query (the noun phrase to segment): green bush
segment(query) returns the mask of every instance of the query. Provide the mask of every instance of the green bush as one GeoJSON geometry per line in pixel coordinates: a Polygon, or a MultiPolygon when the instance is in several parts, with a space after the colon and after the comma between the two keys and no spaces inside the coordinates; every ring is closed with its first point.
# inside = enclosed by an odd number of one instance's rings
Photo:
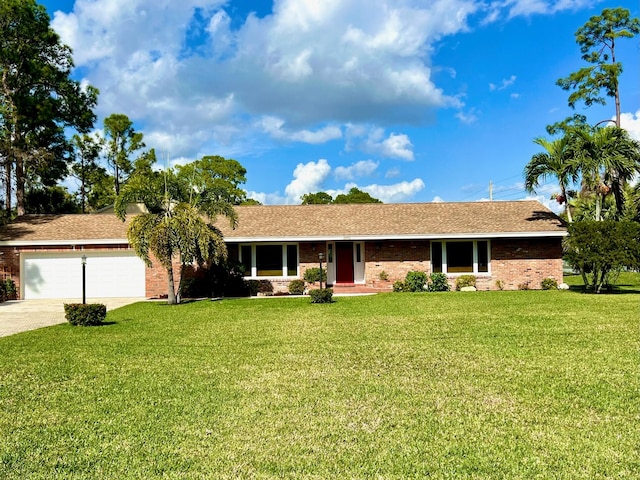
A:
{"type": "Polygon", "coordinates": [[[456,278],[455,285],[457,291],[459,291],[464,287],[476,287],[476,277],[473,275],[460,275],[462,276],[456,278]]]}
{"type": "Polygon", "coordinates": [[[406,286],[405,282],[398,280],[399,281],[395,281],[393,285],[393,291],[396,292],[403,292],[408,291],[406,286]]]}
{"type": "Polygon", "coordinates": [[[305,287],[305,282],[302,280],[292,280],[289,284],[288,289],[289,293],[293,295],[301,295],[304,293],[305,287]]]}
{"type": "Polygon", "coordinates": [[[84,326],[94,326],[102,324],[106,317],[106,306],[103,304],[79,304],[64,304],[65,317],[67,321],[73,325],[84,326]]]}
{"type": "Polygon", "coordinates": [[[406,291],[413,292],[422,292],[426,291],[425,287],[426,287],[428,281],[428,277],[425,272],[415,271],[411,271],[407,273],[405,279],[406,291]]]}
{"type": "Polygon", "coordinates": [[[555,279],[551,278],[546,278],[541,281],[541,288],[544,290],[554,290],[558,288],[558,283],[555,279]]]}
{"type": "MultiPolygon", "coordinates": [[[[313,267],[307,269],[304,273],[303,277],[306,282],[310,283],[314,283],[319,282],[320,278],[320,271],[319,267],[313,267]]],[[[322,281],[326,283],[327,279],[327,274],[326,269],[322,268],[322,281]]]]}
{"type": "Polygon", "coordinates": [[[0,302],[4,302],[4,301],[16,299],[16,288],[15,284],[13,280],[9,278],[3,281],[0,281],[0,302]]]}
{"type": "Polygon", "coordinates": [[[315,289],[308,291],[311,298],[311,303],[317,303],[315,304],[326,303],[331,303],[334,301],[332,300],[333,290],[330,288],[323,289],[315,289]]]}
{"type": "Polygon", "coordinates": [[[449,291],[450,289],[447,278],[446,274],[439,272],[435,272],[430,275],[429,291],[434,292],[449,291]]]}

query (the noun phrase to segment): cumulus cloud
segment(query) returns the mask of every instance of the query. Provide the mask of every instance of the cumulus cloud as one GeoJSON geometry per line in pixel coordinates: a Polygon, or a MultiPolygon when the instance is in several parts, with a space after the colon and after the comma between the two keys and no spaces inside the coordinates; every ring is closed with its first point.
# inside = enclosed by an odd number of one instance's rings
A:
{"type": "Polygon", "coordinates": [[[628,131],[630,136],[636,140],[640,142],[640,109],[633,113],[621,113],[621,127],[628,131]]]}
{"type": "Polygon", "coordinates": [[[299,203],[301,198],[304,194],[317,191],[322,190],[322,184],[330,174],[331,168],[326,159],[321,159],[316,162],[311,161],[305,164],[300,163],[296,167],[293,173],[294,179],[285,187],[285,194],[287,199],[287,203],[299,203]]]}
{"type": "Polygon", "coordinates": [[[395,158],[410,161],[414,160],[413,145],[406,134],[391,133],[385,139],[385,130],[379,127],[375,127],[369,128],[368,126],[348,124],[346,133],[347,141],[346,149],[349,150],[356,148],[367,153],[378,155],[387,158],[395,158]]]}
{"type": "MultiPolygon", "coordinates": [[[[425,185],[422,179],[416,178],[410,182],[405,181],[390,185],[378,185],[376,184],[360,187],[359,188],[364,191],[386,203],[390,203],[406,201],[425,188],[425,185]]],[[[356,184],[349,184],[347,190],[356,184]]]]}
{"type": "Polygon", "coordinates": [[[347,167],[340,166],[335,168],[334,173],[335,178],[339,180],[352,180],[356,178],[369,176],[373,174],[378,167],[379,163],[371,160],[364,160],[355,163],[347,167]]]}
{"type": "Polygon", "coordinates": [[[436,196],[432,199],[432,203],[441,203],[446,202],[440,196],[436,196]]]}

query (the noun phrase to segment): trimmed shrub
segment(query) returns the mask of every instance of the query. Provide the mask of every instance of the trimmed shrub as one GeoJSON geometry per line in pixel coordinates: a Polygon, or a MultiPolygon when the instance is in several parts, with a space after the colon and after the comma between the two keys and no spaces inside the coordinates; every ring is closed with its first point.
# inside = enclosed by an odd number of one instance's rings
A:
{"type": "Polygon", "coordinates": [[[422,292],[426,291],[425,287],[428,281],[428,277],[425,272],[415,271],[411,271],[407,273],[405,279],[406,291],[413,292],[422,292]]]}
{"type": "Polygon", "coordinates": [[[435,272],[430,275],[429,291],[434,292],[449,291],[450,289],[447,278],[446,274],[439,272],[435,272]]]}
{"type": "Polygon", "coordinates": [[[546,278],[541,281],[541,288],[544,290],[553,290],[558,289],[558,283],[555,279],[551,278],[546,278]]]}
{"type": "Polygon", "coordinates": [[[393,285],[393,291],[396,292],[403,292],[408,291],[406,286],[405,282],[398,280],[399,281],[395,281],[393,285]]]}
{"type": "Polygon", "coordinates": [[[457,291],[459,291],[464,287],[476,287],[476,277],[473,275],[460,275],[462,276],[456,278],[455,285],[457,291]]]}
{"type": "MultiPolygon", "coordinates": [[[[320,281],[320,267],[313,267],[307,269],[304,273],[303,277],[306,282],[311,283],[315,283],[320,281]]],[[[322,270],[322,281],[325,282],[327,281],[327,272],[324,267],[322,270]]]]}
{"type": "Polygon", "coordinates": [[[76,304],[64,304],[65,317],[67,321],[73,325],[80,326],[92,326],[101,325],[104,321],[106,317],[106,306],[103,304],[76,304]]]}
{"type": "Polygon", "coordinates": [[[305,287],[305,282],[302,280],[292,280],[289,284],[288,289],[289,293],[293,295],[301,295],[304,293],[305,287]]]}
{"type": "Polygon", "coordinates": [[[315,289],[308,291],[311,298],[311,303],[318,303],[316,304],[325,303],[331,303],[334,301],[332,300],[333,290],[330,288],[323,289],[315,289]]]}

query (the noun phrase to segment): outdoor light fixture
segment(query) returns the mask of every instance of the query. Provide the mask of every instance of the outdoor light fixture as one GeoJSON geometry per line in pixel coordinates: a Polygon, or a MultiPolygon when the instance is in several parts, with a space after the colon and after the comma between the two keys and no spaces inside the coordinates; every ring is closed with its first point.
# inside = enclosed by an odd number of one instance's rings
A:
{"type": "Polygon", "coordinates": [[[324,254],[323,252],[319,252],[318,254],[320,269],[320,276],[319,280],[320,284],[320,289],[322,289],[322,263],[324,259],[324,254]]]}
{"type": "Polygon", "coordinates": [[[87,259],[86,255],[81,256],[82,272],[82,303],[86,305],[86,263],[87,259]]]}

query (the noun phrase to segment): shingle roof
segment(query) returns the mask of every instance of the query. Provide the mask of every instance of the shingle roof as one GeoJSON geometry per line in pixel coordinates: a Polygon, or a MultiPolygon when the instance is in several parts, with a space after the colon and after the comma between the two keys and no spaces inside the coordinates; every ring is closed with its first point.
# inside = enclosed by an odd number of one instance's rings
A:
{"type": "Polygon", "coordinates": [[[32,242],[45,243],[51,241],[58,243],[62,242],[77,243],[84,241],[91,241],[91,243],[113,243],[117,241],[121,243],[126,243],[128,222],[124,223],[114,215],[108,214],[61,214],[59,215],[27,215],[19,217],[12,222],[0,228],[0,242],[32,242]]]}
{"type": "MultiPolygon", "coordinates": [[[[488,236],[561,236],[566,234],[565,225],[559,217],[536,201],[513,201],[506,202],[379,204],[256,206],[236,207],[240,223],[235,230],[231,229],[227,220],[222,217],[216,222],[228,241],[318,239],[432,238],[437,237],[488,236]]],[[[92,242],[125,240],[128,223],[123,223],[113,215],[102,214],[70,215],[42,215],[21,217],[0,229],[0,242],[23,242],[70,241],[87,240],[92,242]]]]}
{"type": "Polygon", "coordinates": [[[419,237],[483,235],[507,236],[511,234],[532,236],[537,235],[563,235],[567,232],[563,221],[555,214],[536,201],[512,201],[504,202],[381,204],[258,206],[236,207],[240,225],[232,231],[227,222],[220,218],[217,224],[229,241],[245,239],[284,239],[289,238],[348,239],[419,237]]]}

